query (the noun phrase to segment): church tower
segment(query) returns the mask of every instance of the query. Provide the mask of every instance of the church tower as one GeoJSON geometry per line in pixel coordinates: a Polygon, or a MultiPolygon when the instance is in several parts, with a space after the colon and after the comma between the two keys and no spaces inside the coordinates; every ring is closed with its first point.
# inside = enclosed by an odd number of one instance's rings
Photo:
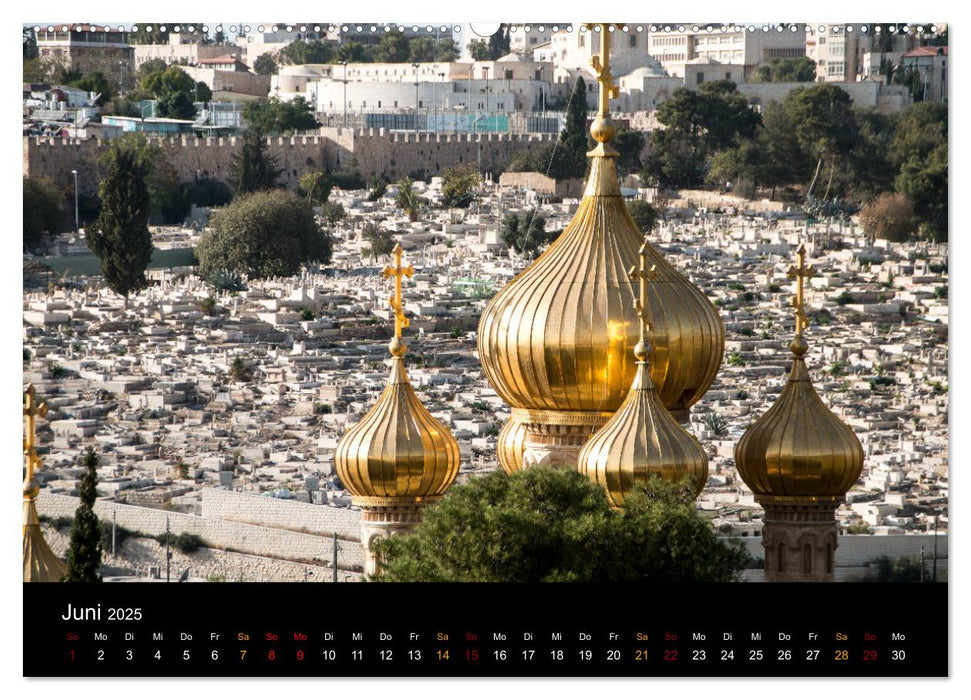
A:
{"type": "Polygon", "coordinates": [[[633,383],[622,406],[584,446],[579,457],[578,470],[605,488],[610,504],[616,507],[623,507],[625,494],[635,485],[656,476],[672,483],[690,480],[696,497],[708,481],[708,460],[702,445],[674,419],[658,398],[651,376],[649,334],[650,328],[647,313],[649,282],[656,278],[656,268],[650,262],[646,242],[639,253],[639,267],[630,269],[629,276],[639,282],[639,295],[635,306],[640,319],[640,337],[634,351],[637,369],[633,383]]]}
{"type": "MultiPolygon", "coordinates": [[[[588,154],[591,165],[584,196],[570,224],[538,259],[495,295],[484,311],[479,326],[478,350],[483,369],[491,385],[513,410],[498,439],[498,455],[503,468],[510,473],[525,467],[550,464],[577,467],[581,447],[622,405],[638,369],[633,353],[640,332],[635,296],[627,271],[636,264],[643,237],[623,203],[614,162],[619,153],[610,146],[617,130],[609,121],[608,99],[617,94],[609,68],[609,46],[615,25],[588,25],[592,35],[599,33],[600,54],[591,61],[599,82],[599,111],[589,130],[597,144],[588,154]]],[[[717,311],[704,294],[647,243],[645,253],[657,274],[646,301],[653,323],[651,377],[660,401],[678,419],[686,422],[689,408],[707,391],[721,363],[725,333],[717,311]]]]}
{"type": "Polygon", "coordinates": [[[420,522],[422,507],[440,498],[455,479],[459,470],[460,456],[458,444],[448,429],[435,419],[421,403],[409,381],[404,363],[406,346],[402,339],[402,329],[410,324],[404,313],[401,291],[402,277],[412,277],[414,270],[411,265],[402,267],[402,249],[399,243],[394,250],[396,265],[384,269],[382,276],[395,278],[395,294],[389,299],[395,321],[395,334],[389,345],[392,365],[388,383],[372,409],[342,437],[336,448],[335,467],[337,474],[352,496],[352,503],[362,508],[362,545],[365,550],[365,575],[373,575],[381,567],[373,552],[373,544],[379,539],[410,531],[420,522]]]}
{"type": "Polygon", "coordinates": [[[34,385],[29,384],[25,392],[23,413],[27,420],[26,433],[24,441],[24,453],[27,459],[26,475],[23,486],[24,517],[23,532],[23,582],[58,582],[67,572],[66,566],[52,551],[44,539],[35,503],[39,490],[39,485],[34,477],[35,470],[40,467],[40,459],[36,452],[36,417],[46,417],[47,409],[46,403],[37,401],[34,385]]]}
{"type": "Polygon", "coordinates": [[[807,325],[803,292],[804,280],[813,275],[813,268],[805,265],[805,245],[798,248],[798,266],[789,267],[789,277],[796,280],[797,292],[793,300],[796,319],[795,337],[789,347],[792,353],[792,366],[787,382],[775,404],[747,430],[734,449],[738,472],[765,510],[763,537],[765,556],[765,580],[771,582],[812,581],[832,581],[834,577],[834,560],[838,534],[835,510],[844,500],[846,491],[854,485],[862,470],[864,456],[860,442],[852,430],[827,408],[814,389],[803,358],[809,347],[802,335],[807,325]]]}

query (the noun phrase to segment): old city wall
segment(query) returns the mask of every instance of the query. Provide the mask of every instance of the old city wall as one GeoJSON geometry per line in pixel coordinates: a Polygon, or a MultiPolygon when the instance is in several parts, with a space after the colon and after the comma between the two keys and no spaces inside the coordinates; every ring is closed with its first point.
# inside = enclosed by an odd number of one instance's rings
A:
{"type": "Polygon", "coordinates": [[[201,513],[203,517],[313,533],[327,534],[336,532],[339,536],[359,540],[361,511],[316,505],[290,500],[277,499],[219,489],[202,489],[202,506],[201,513]]]}
{"type": "MultiPolygon", "coordinates": [[[[326,127],[317,136],[267,137],[268,149],[282,170],[281,183],[295,189],[302,174],[323,169],[357,170],[367,179],[378,173],[393,182],[415,172],[431,176],[441,174],[445,169],[458,164],[480,163],[484,170],[504,167],[517,152],[532,145],[555,140],[556,136],[547,134],[432,134],[390,133],[382,129],[356,130],[326,127]]],[[[47,176],[69,191],[73,186],[72,170],[78,170],[80,192],[93,195],[97,185],[97,159],[108,142],[100,139],[58,139],[47,137],[24,137],[23,176],[47,176]]],[[[187,181],[201,177],[212,177],[229,181],[234,156],[241,150],[242,138],[234,137],[205,139],[179,137],[152,139],[160,146],[163,159],[173,167],[181,181],[187,181]]]]}
{"type": "MultiPolygon", "coordinates": [[[[288,559],[321,563],[331,561],[333,544],[329,534],[314,534],[156,509],[119,504],[98,499],[95,505],[95,512],[100,519],[110,522],[114,518],[117,524],[130,530],[151,535],[164,534],[168,520],[170,531],[175,535],[186,532],[200,536],[209,547],[280,559],[288,559]]],[[[51,517],[73,517],[79,503],[79,498],[42,491],[37,500],[37,507],[40,515],[51,517]]],[[[359,542],[340,540],[337,567],[350,570],[363,566],[363,551],[359,542]]]]}

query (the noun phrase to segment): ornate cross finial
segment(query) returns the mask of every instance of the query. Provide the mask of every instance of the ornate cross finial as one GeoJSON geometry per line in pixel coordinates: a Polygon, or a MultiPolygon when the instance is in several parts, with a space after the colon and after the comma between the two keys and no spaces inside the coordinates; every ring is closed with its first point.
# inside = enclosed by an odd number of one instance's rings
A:
{"type": "Polygon", "coordinates": [[[787,272],[788,279],[795,279],[797,283],[796,295],[791,300],[791,305],[795,309],[796,323],[795,335],[800,336],[808,325],[808,320],[805,312],[804,291],[804,280],[815,275],[814,267],[805,265],[806,252],[804,244],[800,244],[796,251],[798,259],[798,266],[790,266],[787,272]]]}
{"type": "Polygon", "coordinates": [[[598,116],[606,119],[609,112],[609,99],[619,97],[619,87],[614,84],[610,68],[610,30],[613,25],[605,23],[595,24],[587,22],[586,26],[592,33],[595,27],[599,27],[600,40],[599,55],[592,56],[591,65],[597,77],[599,84],[599,95],[598,116]]]}
{"type": "Polygon", "coordinates": [[[24,393],[24,399],[23,414],[27,420],[26,430],[24,440],[24,453],[27,457],[27,468],[26,483],[32,482],[35,468],[39,465],[39,458],[36,453],[36,417],[45,418],[48,410],[45,402],[38,401],[33,383],[28,385],[24,393]]]}
{"type": "Polygon", "coordinates": [[[383,278],[395,277],[395,293],[389,300],[389,304],[395,315],[395,338],[400,339],[402,334],[402,329],[409,327],[409,320],[404,314],[404,309],[402,301],[402,278],[406,276],[410,278],[414,275],[414,268],[410,264],[406,267],[402,267],[402,258],[403,250],[399,242],[393,250],[396,262],[394,267],[388,266],[382,272],[383,278]]]}
{"type": "Polygon", "coordinates": [[[628,272],[629,279],[639,281],[639,291],[638,296],[635,300],[635,308],[637,312],[640,324],[640,343],[646,343],[647,333],[650,329],[650,325],[646,311],[648,303],[647,293],[648,281],[657,279],[658,273],[655,265],[648,266],[649,260],[646,243],[640,248],[637,268],[632,266],[628,272]]]}

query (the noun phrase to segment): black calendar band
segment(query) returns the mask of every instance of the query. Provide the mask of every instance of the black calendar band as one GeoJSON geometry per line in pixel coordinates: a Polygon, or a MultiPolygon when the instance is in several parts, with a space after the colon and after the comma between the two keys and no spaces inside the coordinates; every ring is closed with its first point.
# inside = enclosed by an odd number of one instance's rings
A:
{"type": "Polygon", "coordinates": [[[948,675],[947,584],[778,584],[660,585],[612,584],[340,584],[144,584],[115,585],[25,584],[24,676],[276,676],[335,677],[566,676],[665,677],[669,676],[922,677],[948,675]],[[904,601],[919,600],[921,613],[900,614],[904,601]]]}

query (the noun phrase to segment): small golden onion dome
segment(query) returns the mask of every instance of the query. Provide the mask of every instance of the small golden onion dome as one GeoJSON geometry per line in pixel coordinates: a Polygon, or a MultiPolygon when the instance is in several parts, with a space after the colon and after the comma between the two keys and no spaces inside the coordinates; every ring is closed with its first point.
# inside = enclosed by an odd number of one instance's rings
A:
{"type": "Polygon", "coordinates": [[[405,371],[402,357],[394,356],[388,384],[371,410],[340,439],[335,454],[335,470],[344,485],[354,497],[388,498],[406,497],[418,499],[441,496],[454,481],[459,471],[460,457],[458,444],[448,429],[430,414],[417,397],[405,371]]]}
{"type": "Polygon", "coordinates": [[[655,476],[676,484],[687,478],[693,482],[696,496],[704,487],[708,478],[708,459],[702,445],[676,421],[660,401],[651,378],[649,359],[651,351],[647,341],[649,312],[645,312],[650,291],[649,281],[657,278],[646,244],[640,250],[640,267],[630,269],[629,276],[640,281],[640,291],[636,305],[639,316],[639,341],[633,351],[637,367],[636,375],[623,404],[604,426],[587,441],[579,455],[577,469],[605,488],[609,500],[614,507],[623,507],[625,496],[637,483],[642,483],[655,476]]]}
{"type": "Polygon", "coordinates": [[[454,481],[459,471],[460,455],[458,444],[448,429],[432,416],[419,400],[407,376],[403,358],[407,348],[401,337],[402,331],[409,323],[404,313],[401,291],[402,278],[413,276],[413,267],[402,265],[402,249],[399,243],[395,248],[396,265],[384,268],[383,277],[395,277],[395,294],[389,299],[395,322],[395,334],[389,345],[392,367],[388,383],[372,409],[340,439],[335,452],[335,469],[343,484],[352,495],[352,501],[362,505],[386,499],[404,499],[420,501],[441,496],[454,481]]]}
{"type": "Polygon", "coordinates": [[[799,263],[789,269],[789,277],[797,281],[797,293],[792,299],[796,320],[795,336],[790,346],[793,357],[788,380],[775,404],[747,430],[735,448],[736,466],[741,477],[762,504],[778,503],[829,502],[842,499],[847,490],[855,484],[862,471],[864,455],[861,443],[851,429],[826,407],[814,389],[803,357],[809,348],[802,334],[807,324],[802,282],[814,274],[813,268],[805,264],[806,249],[802,244],[797,251],[799,263]]]}
{"type": "Polygon", "coordinates": [[[782,502],[792,498],[803,500],[829,500],[842,497],[856,482],[862,471],[864,457],[861,443],[852,430],[827,408],[814,389],[802,355],[806,348],[805,341],[798,335],[792,346],[795,351],[792,368],[787,382],[775,404],[747,430],[735,448],[736,466],[741,477],[761,503],[782,502]]]}
{"type": "Polygon", "coordinates": [[[521,418],[514,414],[503,426],[497,438],[497,455],[500,463],[509,474],[523,469],[523,447],[525,436],[526,424],[521,418]]]}

